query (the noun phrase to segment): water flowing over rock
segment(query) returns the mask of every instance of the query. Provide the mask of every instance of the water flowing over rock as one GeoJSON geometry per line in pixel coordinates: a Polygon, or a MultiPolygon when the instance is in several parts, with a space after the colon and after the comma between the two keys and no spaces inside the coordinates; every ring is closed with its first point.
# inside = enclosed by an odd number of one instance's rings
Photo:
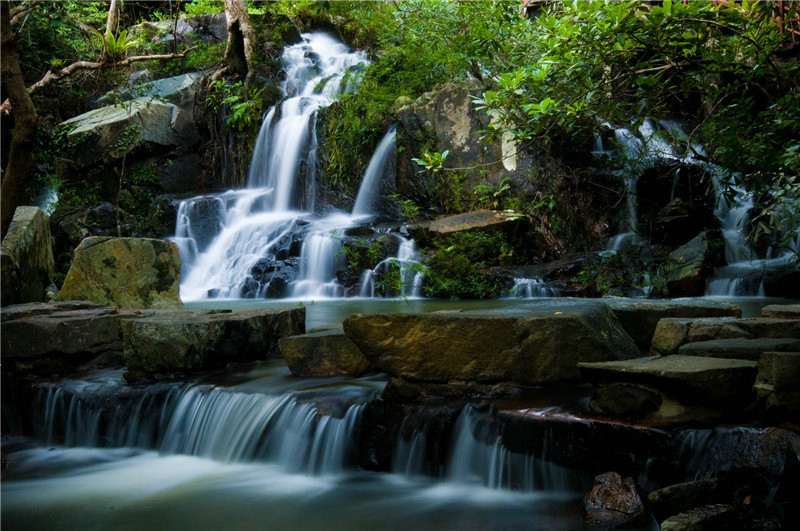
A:
{"type": "Polygon", "coordinates": [[[89,300],[102,304],[128,309],[151,308],[175,308],[183,306],[179,296],[180,268],[181,264],[178,248],[174,243],[162,240],[135,238],[90,237],[83,240],[75,251],[73,261],[59,296],[59,300],[89,300]]]}
{"type": "Polygon", "coordinates": [[[506,309],[445,314],[368,315],[358,314],[348,317],[343,324],[345,332],[377,368],[409,383],[455,385],[450,392],[459,392],[459,383],[468,385],[460,391],[478,392],[470,384],[491,388],[502,384],[506,393],[518,386],[524,386],[573,382],[578,379],[576,361],[624,359],[638,356],[638,350],[607,306],[597,303],[566,301],[560,304],[521,306],[506,309]]]}
{"type": "Polygon", "coordinates": [[[37,207],[23,206],[16,209],[7,234],[3,239],[0,251],[2,259],[2,306],[27,302],[43,301],[46,287],[50,284],[54,270],[54,261],[47,214],[37,207]]]}

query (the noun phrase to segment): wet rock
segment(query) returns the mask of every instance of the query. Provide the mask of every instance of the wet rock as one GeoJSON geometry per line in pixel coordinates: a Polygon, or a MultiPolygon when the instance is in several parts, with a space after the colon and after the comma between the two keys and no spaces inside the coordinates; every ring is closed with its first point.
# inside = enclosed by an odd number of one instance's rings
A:
{"type": "Polygon", "coordinates": [[[2,345],[1,351],[5,370],[46,376],[71,370],[99,356],[110,355],[109,359],[114,362],[121,353],[123,345],[120,324],[123,318],[132,316],[134,312],[120,312],[110,307],[101,307],[88,303],[71,301],[57,304],[27,304],[4,309],[0,333],[2,345]]]}
{"type": "Polygon", "coordinates": [[[689,511],[672,516],[663,521],[660,526],[661,531],[717,531],[718,529],[733,528],[728,526],[733,526],[736,520],[734,508],[730,505],[724,504],[713,504],[689,510],[689,511]]]}
{"type": "Polygon", "coordinates": [[[671,485],[651,492],[647,498],[654,516],[661,522],[670,516],[685,512],[698,507],[725,502],[727,497],[719,489],[719,481],[715,478],[713,479],[701,480],[671,485]]]}
{"type": "Polygon", "coordinates": [[[229,362],[260,360],[279,357],[278,340],[282,337],[297,335],[304,332],[305,308],[297,307],[285,309],[264,309],[222,313],[198,312],[156,312],[153,316],[123,321],[124,353],[126,365],[130,371],[142,370],[152,373],[184,372],[225,366],[229,362]]]}
{"type": "Polygon", "coordinates": [[[595,477],[593,489],[583,497],[586,514],[585,521],[590,527],[611,528],[624,527],[644,518],[645,508],[634,481],[631,477],[622,478],[617,472],[608,472],[595,477]]]}
{"type": "Polygon", "coordinates": [[[646,385],[689,404],[711,405],[725,409],[740,407],[750,402],[752,398],[751,388],[755,380],[757,363],[751,361],[730,359],[708,358],[675,355],[664,357],[648,357],[629,360],[590,363],[586,362],[577,363],[582,377],[595,385],[621,382],[646,385]]]}
{"type": "Polygon", "coordinates": [[[408,226],[409,233],[416,240],[425,243],[437,236],[443,236],[455,233],[466,232],[477,232],[506,231],[514,233],[524,231],[529,227],[529,221],[526,217],[511,211],[478,210],[470,212],[449,216],[430,221],[408,226]]]}
{"type": "Polygon", "coordinates": [[[90,300],[101,304],[130,309],[145,308],[175,308],[183,306],[179,296],[180,258],[176,244],[162,239],[91,237],[83,240],[75,251],[72,263],[59,296],[59,300],[90,300]]]}
{"type": "Polygon", "coordinates": [[[787,419],[800,418],[800,351],[794,352],[765,352],[759,360],[758,371],[754,389],[763,408],[772,416],[782,417],[787,419]]]}
{"type": "Polygon", "coordinates": [[[741,317],[741,309],[737,306],[723,302],[707,300],[689,299],[639,299],[610,297],[601,300],[610,307],[619,320],[623,328],[634,340],[640,349],[645,350],[649,348],[658,323],[663,318],[689,318],[712,317],[741,317]]]}
{"type": "Polygon", "coordinates": [[[279,348],[292,374],[296,376],[330,376],[341,375],[360,376],[374,369],[352,341],[339,329],[281,338],[278,343],[279,348]]]}
{"type": "Polygon", "coordinates": [[[789,304],[787,305],[768,305],[762,308],[762,316],[770,318],[800,319],[800,304],[789,304]]]}
{"type": "Polygon", "coordinates": [[[702,356],[720,358],[731,358],[758,361],[765,352],[770,351],[783,352],[800,350],[800,339],[780,338],[757,338],[753,339],[739,338],[703,341],[684,344],[678,349],[678,354],[689,356],[702,356]]]}
{"type": "Polygon", "coordinates": [[[7,233],[0,246],[2,275],[0,282],[2,290],[1,298],[3,306],[25,302],[43,301],[46,287],[50,284],[54,270],[54,261],[50,233],[48,215],[37,207],[23,206],[16,209],[7,233]]]}
{"type": "Polygon", "coordinates": [[[589,405],[591,410],[615,418],[634,420],[642,419],[650,413],[658,410],[662,403],[662,396],[656,391],[643,386],[620,383],[614,383],[599,387],[592,398],[589,405]]]}
{"type": "Polygon", "coordinates": [[[724,243],[720,231],[707,231],[699,235],[681,247],[670,253],[666,267],[667,277],[667,289],[672,297],[684,297],[701,296],[705,293],[706,279],[713,274],[714,268],[725,263],[724,256],[724,243]]]}
{"type": "Polygon", "coordinates": [[[727,318],[715,318],[684,319],[668,318],[660,320],[656,328],[651,346],[651,353],[655,355],[668,355],[677,353],[681,345],[694,342],[724,339],[741,338],[800,338],[800,319],[752,318],[743,319],[727,318]]]}
{"type": "Polygon", "coordinates": [[[534,385],[549,385],[577,381],[579,375],[575,366],[576,361],[595,361],[633,358],[639,353],[630,337],[622,330],[612,312],[604,304],[581,301],[554,301],[549,305],[523,305],[496,310],[440,314],[354,314],[344,321],[345,333],[377,368],[394,376],[411,381],[442,384],[457,381],[491,385],[509,383],[519,386],[534,385]]]}

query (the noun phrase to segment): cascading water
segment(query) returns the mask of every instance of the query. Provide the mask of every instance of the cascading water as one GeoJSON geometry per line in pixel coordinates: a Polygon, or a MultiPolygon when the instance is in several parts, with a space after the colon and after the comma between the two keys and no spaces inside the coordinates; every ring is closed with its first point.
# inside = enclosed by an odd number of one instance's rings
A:
{"type": "Polygon", "coordinates": [[[513,287],[511,293],[511,297],[518,298],[532,298],[555,297],[559,297],[560,293],[558,289],[547,285],[541,277],[531,277],[529,278],[515,278],[513,287]]]}
{"type": "MultiPolygon", "coordinates": [[[[314,215],[314,203],[318,147],[314,124],[317,110],[330,104],[341,92],[354,90],[359,73],[367,63],[364,52],[351,52],[341,43],[324,34],[303,34],[303,43],[286,48],[282,57],[285,75],[281,88],[284,99],[267,113],[257,139],[245,189],[183,201],[179,206],[174,240],[179,247],[183,261],[181,295],[182,299],[287,297],[305,299],[342,297],[345,291],[337,279],[337,271],[345,266],[340,235],[342,231],[374,216],[373,208],[380,180],[394,151],[395,127],[391,127],[379,144],[368,166],[351,215],[339,212],[322,217],[314,215]]],[[[402,295],[418,296],[418,283],[412,276],[402,295]]],[[[397,256],[395,261],[404,265],[412,259],[408,256],[397,256]]],[[[401,252],[409,245],[403,238],[401,252]]]]}

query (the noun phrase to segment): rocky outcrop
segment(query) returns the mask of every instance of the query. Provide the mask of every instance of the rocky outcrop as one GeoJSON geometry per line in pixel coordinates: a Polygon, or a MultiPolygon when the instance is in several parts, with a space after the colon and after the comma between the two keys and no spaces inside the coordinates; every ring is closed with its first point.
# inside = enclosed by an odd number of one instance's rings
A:
{"type": "Polygon", "coordinates": [[[716,318],[682,319],[666,318],[659,321],[654,334],[650,352],[655,355],[668,355],[677,353],[681,345],[694,342],[738,338],[791,338],[800,339],[800,319],[753,318],[741,319],[724,317],[716,318]]]}
{"type": "Polygon", "coordinates": [[[54,270],[54,261],[49,226],[49,218],[39,207],[23,206],[17,208],[5,238],[3,238],[0,248],[2,275],[0,282],[2,286],[2,306],[24,302],[43,301],[46,287],[51,283],[54,270]]]}
{"type": "Polygon", "coordinates": [[[286,309],[272,309],[248,310],[237,312],[159,312],[152,316],[126,320],[122,325],[124,340],[124,357],[126,366],[133,371],[144,371],[150,373],[166,373],[185,372],[222,367],[231,362],[262,360],[279,357],[278,342],[280,338],[302,334],[305,330],[305,307],[295,307],[286,309]]]}
{"type": "Polygon", "coordinates": [[[622,329],[611,311],[604,304],[580,301],[554,301],[549,305],[524,305],[496,310],[439,314],[358,314],[348,317],[344,323],[345,333],[375,366],[396,378],[390,385],[419,384],[430,386],[443,393],[483,395],[495,389],[499,395],[523,386],[563,384],[579,380],[575,362],[628,359],[638,355],[638,350],[631,339],[622,329]]]}
{"type": "Polygon", "coordinates": [[[659,321],[664,318],[689,318],[712,317],[741,317],[741,309],[734,305],[718,301],[691,299],[642,299],[609,297],[601,300],[611,308],[625,331],[632,337],[641,350],[648,350],[659,321]]]}
{"type": "Polygon", "coordinates": [[[84,239],[75,251],[73,261],[59,296],[59,300],[88,300],[103,304],[127,309],[150,308],[174,308],[183,306],[179,296],[180,258],[176,244],[160,239],[91,237],[84,239]]]}
{"type": "Polygon", "coordinates": [[[645,506],[638,492],[635,482],[630,477],[622,478],[617,472],[608,472],[594,477],[594,485],[591,491],[584,496],[585,522],[590,527],[597,527],[606,529],[627,526],[643,519],[645,512],[645,506]]]}
{"type": "Polygon", "coordinates": [[[518,213],[509,211],[478,210],[470,212],[449,216],[430,221],[417,223],[408,227],[409,232],[414,239],[426,245],[434,238],[462,232],[490,232],[499,231],[513,234],[527,230],[530,224],[527,217],[518,213]]]}
{"type": "Polygon", "coordinates": [[[303,335],[284,337],[279,340],[278,345],[282,355],[293,375],[298,376],[332,376],[341,375],[360,376],[374,369],[355,344],[340,329],[311,333],[303,335]]]}
{"type": "Polygon", "coordinates": [[[71,129],[66,138],[73,148],[68,155],[77,168],[84,168],[98,163],[113,164],[129,154],[136,148],[145,144],[170,147],[190,147],[200,140],[191,114],[172,103],[161,101],[155,97],[139,97],[130,101],[93,110],[65,121],[59,126],[71,129]]]}
{"type": "Polygon", "coordinates": [[[713,272],[715,267],[724,265],[724,242],[719,231],[708,231],[702,233],[684,245],[670,253],[666,267],[667,279],[667,286],[670,296],[679,297],[701,296],[705,293],[706,285],[706,280],[713,272]]]}

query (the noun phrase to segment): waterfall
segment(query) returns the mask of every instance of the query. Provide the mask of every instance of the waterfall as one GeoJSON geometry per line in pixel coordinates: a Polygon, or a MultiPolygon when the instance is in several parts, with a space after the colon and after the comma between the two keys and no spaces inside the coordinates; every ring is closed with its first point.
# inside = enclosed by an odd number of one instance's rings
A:
{"type": "Polygon", "coordinates": [[[374,215],[373,209],[375,197],[379,188],[379,180],[383,176],[387,161],[395,149],[396,131],[396,126],[392,125],[384,136],[375,151],[370,161],[366,170],[352,211],[352,216],[357,217],[374,215]]]}
{"type": "Polygon", "coordinates": [[[511,296],[515,298],[531,298],[554,297],[559,297],[560,293],[558,289],[547,286],[543,279],[539,277],[533,277],[529,278],[515,278],[513,287],[511,291],[511,296]]]}
{"type": "Polygon", "coordinates": [[[447,477],[449,481],[457,483],[477,483],[492,489],[514,489],[526,491],[546,490],[555,491],[565,491],[576,490],[580,480],[574,472],[559,466],[531,456],[511,452],[504,446],[501,434],[492,434],[492,424],[487,421],[490,414],[481,412],[472,405],[467,405],[459,417],[453,430],[452,441],[452,450],[447,468],[447,477]]]}
{"type": "Polygon", "coordinates": [[[355,463],[355,430],[360,420],[363,404],[349,402],[341,418],[323,414],[311,403],[300,403],[294,394],[271,394],[251,393],[204,385],[159,384],[146,390],[136,390],[117,383],[66,381],[56,386],[50,385],[39,388],[34,405],[34,421],[38,437],[47,444],[63,444],[67,446],[157,449],[164,455],[176,454],[191,455],[223,462],[261,461],[279,463],[288,472],[321,475],[338,473],[355,463]]]}
{"type": "MultiPolygon", "coordinates": [[[[358,72],[368,63],[364,52],[352,52],[342,43],[323,33],[303,34],[303,42],[286,48],[281,58],[285,77],[280,87],[284,100],[267,112],[258,136],[248,175],[247,189],[191,199],[179,204],[175,240],[182,252],[183,268],[181,295],[184,300],[219,297],[263,296],[271,283],[266,271],[283,270],[293,266],[281,243],[291,239],[305,225],[313,207],[314,173],[316,166],[317,140],[314,134],[316,111],[330,104],[343,91],[352,90],[358,72]],[[203,221],[196,211],[209,208],[210,203],[214,205],[214,222],[203,221]],[[298,181],[306,183],[302,193],[296,189],[298,181]]],[[[308,290],[296,288],[305,294],[308,290]]]]}
{"type": "Polygon", "coordinates": [[[421,258],[417,250],[413,239],[406,238],[394,232],[391,236],[399,240],[399,245],[397,255],[383,260],[370,269],[365,270],[361,278],[360,297],[372,298],[376,297],[376,277],[383,275],[397,274],[400,285],[399,296],[407,298],[420,298],[422,293],[422,283],[424,275],[420,266],[421,258]]]}

